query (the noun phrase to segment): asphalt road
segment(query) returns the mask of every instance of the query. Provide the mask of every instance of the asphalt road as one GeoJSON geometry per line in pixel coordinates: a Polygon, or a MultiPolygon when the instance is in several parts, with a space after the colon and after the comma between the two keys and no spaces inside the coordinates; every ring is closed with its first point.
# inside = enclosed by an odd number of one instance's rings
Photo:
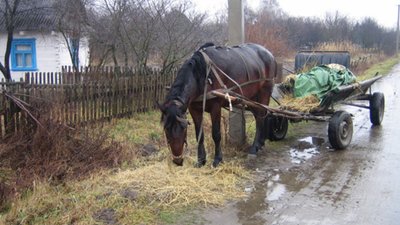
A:
{"type": "Polygon", "coordinates": [[[335,151],[330,148],[327,135],[327,124],[319,122],[309,122],[305,124],[294,124],[289,127],[297,132],[290,132],[285,140],[278,143],[267,143],[267,147],[251,165],[255,172],[257,180],[246,188],[249,192],[249,199],[229,204],[222,208],[207,210],[201,214],[203,224],[229,225],[242,224],[250,225],[273,224],[291,225],[298,224],[321,224],[328,225],[332,224],[383,225],[391,225],[400,224],[400,73],[400,64],[395,66],[390,74],[377,82],[372,87],[372,91],[384,92],[386,102],[385,115],[381,126],[372,126],[369,117],[369,110],[352,107],[342,108],[353,114],[354,132],[352,142],[345,150],[335,151]]]}

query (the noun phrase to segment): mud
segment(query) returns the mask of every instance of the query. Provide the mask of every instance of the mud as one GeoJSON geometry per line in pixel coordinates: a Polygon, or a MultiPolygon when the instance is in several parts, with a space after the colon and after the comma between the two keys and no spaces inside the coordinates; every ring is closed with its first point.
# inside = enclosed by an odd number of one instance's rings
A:
{"type": "Polygon", "coordinates": [[[391,74],[373,85],[372,91],[384,92],[386,100],[385,116],[381,126],[372,126],[369,117],[369,110],[351,107],[341,108],[354,115],[353,120],[354,127],[353,140],[348,149],[337,151],[331,150],[327,135],[327,123],[311,122],[305,124],[293,124],[288,128],[297,130],[278,144],[267,143],[267,149],[261,152],[258,158],[250,164],[257,178],[252,186],[245,189],[249,192],[249,197],[245,200],[228,204],[224,208],[212,209],[199,213],[202,220],[201,224],[229,225],[242,224],[250,225],[275,224],[373,224],[399,224],[400,218],[400,123],[399,118],[400,112],[398,91],[400,87],[400,64],[393,69],[391,74]]]}

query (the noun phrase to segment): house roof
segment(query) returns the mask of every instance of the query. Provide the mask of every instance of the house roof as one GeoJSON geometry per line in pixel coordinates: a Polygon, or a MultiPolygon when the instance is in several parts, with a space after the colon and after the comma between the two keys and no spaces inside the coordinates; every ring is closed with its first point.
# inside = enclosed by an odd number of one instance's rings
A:
{"type": "MultiPolygon", "coordinates": [[[[64,23],[66,18],[62,18],[59,14],[63,12],[55,8],[54,0],[40,0],[42,1],[34,0],[28,0],[20,2],[21,4],[15,17],[14,31],[47,31],[56,30],[59,25],[60,20],[64,23]],[[26,2],[23,5],[22,2],[26,2]]],[[[2,0],[0,3],[1,10],[0,11],[0,32],[3,32],[7,30],[6,27],[5,18],[3,15],[2,9],[4,9],[4,3],[2,0]]],[[[74,19],[72,16],[70,19],[74,19]]]]}
{"type": "MultiPolygon", "coordinates": [[[[42,13],[35,13],[23,12],[25,13],[20,13],[16,16],[15,23],[14,31],[46,31],[55,30],[56,28],[57,18],[55,14],[55,13],[50,12],[42,13]]],[[[1,16],[0,21],[0,31],[6,31],[7,29],[6,30],[5,18],[1,16]]]]}

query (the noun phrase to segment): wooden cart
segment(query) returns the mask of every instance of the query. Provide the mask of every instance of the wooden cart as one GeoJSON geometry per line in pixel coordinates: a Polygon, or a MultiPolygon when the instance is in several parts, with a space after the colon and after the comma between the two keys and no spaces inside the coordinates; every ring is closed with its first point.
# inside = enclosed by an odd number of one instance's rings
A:
{"type": "MultiPolygon", "coordinates": [[[[272,141],[277,141],[285,138],[288,128],[289,121],[296,122],[307,120],[329,122],[328,129],[328,133],[329,141],[333,148],[338,149],[344,149],[350,144],[353,133],[353,128],[352,115],[344,110],[335,111],[334,106],[338,104],[343,104],[362,108],[369,109],[370,113],[370,120],[373,125],[380,125],[383,119],[385,105],[384,94],[380,92],[371,93],[371,87],[374,82],[382,78],[382,76],[376,76],[370,79],[349,85],[340,86],[338,90],[329,92],[317,108],[308,113],[298,112],[300,111],[285,110],[280,107],[270,107],[244,98],[236,93],[230,92],[227,94],[223,91],[212,91],[211,94],[228,100],[234,103],[263,108],[269,112],[264,124],[267,126],[267,138],[272,141]],[[368,105],[354,103],[355,100],[360,100],[368,102],[368,105]]],[[[274,87],[273,99],[280,105],[279,100],[283,97],[284,91],[281,90],[281,86],[279,84],[274,87]]]]}

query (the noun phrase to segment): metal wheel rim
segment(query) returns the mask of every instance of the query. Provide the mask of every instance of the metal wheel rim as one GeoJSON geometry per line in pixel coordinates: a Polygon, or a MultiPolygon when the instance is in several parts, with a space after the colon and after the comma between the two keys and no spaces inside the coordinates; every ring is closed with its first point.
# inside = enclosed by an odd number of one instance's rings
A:
{"type": "Polygon", "coordinates": [[[340,129],[339,131],[341,139],[347,139],[347,138],[349,134],[349,123],[348,125],[347,121],[342,121],[340,124],[339,129],[340,129]]]}

